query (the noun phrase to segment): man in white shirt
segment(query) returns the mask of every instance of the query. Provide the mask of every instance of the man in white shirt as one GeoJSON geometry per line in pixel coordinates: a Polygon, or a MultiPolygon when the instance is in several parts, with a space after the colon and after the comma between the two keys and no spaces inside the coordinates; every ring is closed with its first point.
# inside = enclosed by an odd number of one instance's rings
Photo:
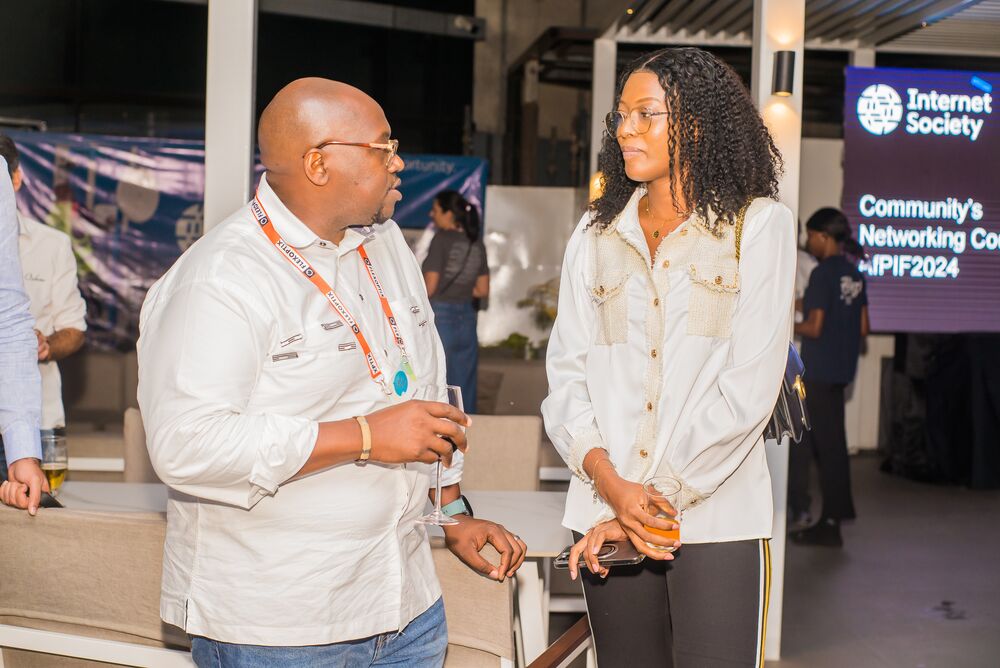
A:
{"type": "Polygon", "coordinates": [[[194,244],[149,291],[139,320],[139,398],[152,462],[160,478],[171,487],[160,616],[191,634],[193,656],[198,666],[301,665],[442,665],[448,637],[426,529],[415,521],[423,512],[438,457],[446,462],[441,500],[459,524],[445,527],[446,544],[467,565],[500,582],[513,574],[524,558],[525,545],[501,526],[472,517],[458,486],[468,416],[445,403],[411,400],[430,386],[444,387],[445,363],[418,265],[391,217],[403,164],[381,107],[354,87],[321,79],[301,79],[280,90],[261,116],[257,135],[266,171],[254,199],[194,244]],[[478,553],[488,541],[502,554],[494,567],[478,553]]]}
{"type": "MultiPolygon", "coordinates": [[[[66,424],[61,389],[61,377],[57,362],[77,352],[84,344],[86,305],[79,291],[77,276],[77,265],[70,238],[59,230],[30,219],[19,213],[19,251],[25,286],[30,302],[30,311],[35,321],[35,333],[38,340],[38,361],[42,384],[42,400],[41,429],[65,428],[66,424]]],[[[13,141],[8,136],[0,135],[0,154],[6,159],[14,191],[19,191],[23,183],[23,173],[19,165],[19,154],[13,141]]]]}

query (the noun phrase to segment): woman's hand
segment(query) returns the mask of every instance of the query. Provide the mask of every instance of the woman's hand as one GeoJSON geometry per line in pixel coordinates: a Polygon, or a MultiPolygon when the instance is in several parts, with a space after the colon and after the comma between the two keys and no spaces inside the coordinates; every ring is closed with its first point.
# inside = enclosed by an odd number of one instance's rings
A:
{"type": "Polygon", "coordinates": [[[582,554],[589,570],[603,578],[607,576],[609,569],[600,565],[597,556],[602,545],[606,542],[623,541],[629,538],[617,519],[613,519],[596,525],[572,547],[569,557],[569,571],[572,579],[577,580],[579,567],[578,562],[582,554]]]}
{"type": "MultiPolygon", "coordinates": [[[[612,470],[602,473],[600,480],[599,493],[611,507],[615,513],[618,522],[629,539],[640,553],[657,560],[673,560],[673,554],[665,549],[680,547],[680,542],[649,531],[647,527],[668,531],[674,530],[678,527],[677,523],[669,519],[654,516],[649,513],[647,507],[647,497],[642,485],[623,479],[612,470]],[[661,549],[650,547],[649,543],[659,546],[661,549]]],[[[674,509],[663,508],[664,511],[676,515],[674,509]]]]}

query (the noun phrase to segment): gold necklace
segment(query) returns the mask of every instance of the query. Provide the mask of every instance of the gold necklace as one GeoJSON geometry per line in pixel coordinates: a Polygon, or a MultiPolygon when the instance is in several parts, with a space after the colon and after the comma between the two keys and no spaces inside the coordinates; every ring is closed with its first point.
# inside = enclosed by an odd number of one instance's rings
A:
{"type": "MultiPolygon", "coordinates": [[[[646,200],[645,208],[646,208],[647,217],[655,223],[655,219],[651,213],[648,193],[645,198],[646,200]]],[[[653,231],[652,236],[654,239],[658,239],[661,233],[661,229],[667,225],[665,223],[660,225],[653,231]]],[[[684,217],[683,214],[676,217],[668,222],[676,223],[684,217]]]]}

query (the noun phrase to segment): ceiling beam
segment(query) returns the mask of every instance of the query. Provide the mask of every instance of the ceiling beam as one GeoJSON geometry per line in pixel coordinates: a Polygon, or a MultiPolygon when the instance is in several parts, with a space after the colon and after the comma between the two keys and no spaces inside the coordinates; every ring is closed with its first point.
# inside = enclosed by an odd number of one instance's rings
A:
{"type": "Polygon", "coordinates": [[[735,3],[739,3],[743,0],[717,0],[692,20],[686,28],[689,32],[693,34],[705,29],[711,32],[716,32],[715,26],[712,23],[716,18],[735,3]]]}
{"type": "Polygon", "coordinates": [[[719,2],[719,0],[690,0],[686,8],[672,19],[669,23],[670,27],[674,30],[688,30],[688,24],[692,18],[700,12],[705,11],[710,4],[719,2]]]}
{"type": "MultiPolygon", "coordinates": [[[[415,9],[393,5],[376,4],[359,0],[258,0],[260,12],[330,21],[349,24],[393,29],[481,41],[485,39],[486,20],[475,16],[415,9]]],[[[207,5],[209,0],[167,0],[184,4],[207,5]]]]}
{"type": "Polygon", "coordinates": [[[876,45],[884,43],[921,27],[924,23],[931,24],[977,4],[981,0],[938,0],[909,15],[873,31],[862,33],[859,37],[863,42],[876,45]]]}

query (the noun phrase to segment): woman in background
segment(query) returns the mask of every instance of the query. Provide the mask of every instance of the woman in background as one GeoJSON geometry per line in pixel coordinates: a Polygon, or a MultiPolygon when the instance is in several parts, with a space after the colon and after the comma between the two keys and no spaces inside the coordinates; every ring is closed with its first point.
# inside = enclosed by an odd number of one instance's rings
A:
{"type": "Polygon", "coordinates": [[[477,311],[474,301],[485,299],[489,293],[489,273],[485,248],[480,237],[479,213],[475,207],[456,191],[446,190],[438,193],[435,197],[430,216],[437,230],[422,266],[428,294],[435,316],[435,323],[445,350],[448,384],[461,386],[465,410],[470,413],[476,412],[476,389],[478,358],[477,311]]]}
{"type": "Polygon", "coordinates": [[[822,496],[822,508],[819,521],[811,527],[791,532],[792,540],[800,544],[842,547],[840,521],[856,518],[852,497],[845,425],[845,389],[854,379],[862,343],[869,330],[866,284],[856,262],[864,257],[864,250],[853,237],[849,221],[842,212],[834,208],[821,208],[807,222],[808,239],[807,249],[820,262],[812,272],[803,300],[804,321],[795,325],[795,333],[802,337],[802,357],[805,369],[806,404],[813,427],[802,443],[791,447],[789,481],[791,511],[801,516],[809,510],[808,481],[810,458],[816,459],[822,496]]]}

